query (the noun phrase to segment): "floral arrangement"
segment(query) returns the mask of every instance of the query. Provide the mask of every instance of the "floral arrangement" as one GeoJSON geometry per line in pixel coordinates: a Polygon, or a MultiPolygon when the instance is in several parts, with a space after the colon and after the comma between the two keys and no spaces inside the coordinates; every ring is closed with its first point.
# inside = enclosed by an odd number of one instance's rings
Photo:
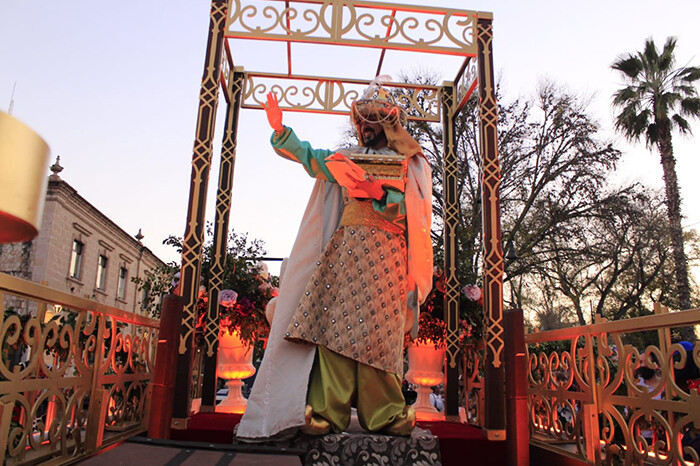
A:
{"type": "Polygon", "coordinates": [[[481,290],[478,286],[474,285],[465,285],[462,291],[467,298],[472,301],[477,301],[482,300],[482,294],[481,290]]]}
{"type": "Polygon", "coordinates": [[[463,351],[473,351],[479,348],[483,343],[482,338],[483,316],[483,294],[481,288],[476,285],[467,285],[462,288],[463,299],[460,302],[460,322],[461,330],[459,338],[459,344],[463,351]]]}
{"type": "MultiPolygon", "coordinates": [[[[222,279],[223,285],[218,297],[220,326],[230,332],[237,331],[243,342],[252,345],[265,341],[269,333],[269,324],[265,316],[266,307],[269,301],[278,294],[278,278],[270,274],[266,265],[260,260],[266,253],[263,248],[263,243],[258,240],[249,241],[246,234],[238,234],[231,232],[227,241],[228,247],[222,279]]],[[[139,290],[145,290],[147,298],[141,305],[156,319],[160,314],[160,295],[169,292],[179,294],[179,275],[177,264],[170,264],[164,268],[145,275],[145,279],[133,280],[137,285],[139,290]]],[[[213,241],[209,239],[203,249],[203,257],[197,307],[197,329],[201,330],[205,327],[209,303],[209,286],[214,253],[213,241]]],[[[182,249],[182,238],[170,235],[163,243],[174,247],[180,253],[182,249]]],[[[207,234],[211,237],[211,225],[207,226],[207,234]]]]}
{"type": "Polygon", "coordinates": [[[237,331],[242,341],[251,345],[268,337],[270,327],[265,315],[267,303],[274,297],[278,296],[278,289],[273,282],[273,277],[269,274],[266,264],[258,262],[245,271],[240,271],[240,277],[232,285],[237,286],[239,291],[228,289],[220,290],[219,297],[220,327],[222,331],[232,332],[237,331]]]}
{"type": "MultiPolygon", "coordinates": [[[[446,325],[444,316],[445,275],[441,268],[436,265],[433,272],[433,288],[421,308],[417,336],[414,341],[424,344],[432,343],[438,349],[446,346],[446,325]]],[[[481,289],[476,285],[469,285],[463,286],[460,301],[460,337],[459,344],[462,349],[473,348],[477,347],[481,338],[481,328],[483,301],[481,289]]],[[[411,341],[407,335],[406,344],[411,341]]]]}
{"type": "MultiPolygon", "coordinates": [[[[265,316],[266,304],[278,294],[278,289],[273,283],[273,278],[269,273],[266,265],[261,262],[252,263],[243,260],[239,267],[223,281],[227,288],[220,290],[218,297],[220,324],[220,331],[237,332],[242,342],[251,346],[268,338],[270,326],[265,316]]],[[[209,303],[209,293],[204,285],[200,285],[198,301],[198,311],[197,330],[203,330],[206,325],[209,303]]]]}
{"type": "Polygon", "coordinates": [[[434,317],[428,312],[421,312],[419,318],[418,335],[413,341],[420,344],[428,345],[433,344],[436,349],[444,348],[446,345],[446,324],[442,319],[434,317]]]}

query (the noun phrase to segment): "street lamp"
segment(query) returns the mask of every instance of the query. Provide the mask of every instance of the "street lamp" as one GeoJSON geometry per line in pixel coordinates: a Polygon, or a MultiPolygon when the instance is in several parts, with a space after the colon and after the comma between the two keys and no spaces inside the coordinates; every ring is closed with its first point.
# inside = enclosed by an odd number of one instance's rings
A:
{"type": "Polygon", "coordinates": [[[510,261],[517,260],[519,257],[514,246],[513,235],[511,232],[505,232],[509,235],[506,244],[505,258],[510,261]]]}

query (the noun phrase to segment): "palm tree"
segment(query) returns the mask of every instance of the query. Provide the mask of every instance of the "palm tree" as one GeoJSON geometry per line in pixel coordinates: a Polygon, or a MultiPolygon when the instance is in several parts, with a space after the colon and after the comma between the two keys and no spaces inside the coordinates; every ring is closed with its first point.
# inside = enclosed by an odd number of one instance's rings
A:
{"type": "Polygon", "coordinates": [[[644,134],[648,148],[657,147],[660,154],[665,188],[667,213],[671,229],[671,238],[675,267],[679,309],[687,309],[691,307],[687,260],[684,250],[681,222],[681,203],[672,144],[672,131],[674,127],[684,134],[690,134],[690,126],[687,118],[700,118],[700,99],[694,83],[700,79],[700,68],[691,66],[674,68],[676,39],[669,36],[660,54],[652,39],[647,39],[643,51],[619,57],[612,65],[612,69],[621,71],[626,85],[614,94],[613,105],[621,111],[615,116],[615,128],[631,141],[639,141],[644,134]]]}

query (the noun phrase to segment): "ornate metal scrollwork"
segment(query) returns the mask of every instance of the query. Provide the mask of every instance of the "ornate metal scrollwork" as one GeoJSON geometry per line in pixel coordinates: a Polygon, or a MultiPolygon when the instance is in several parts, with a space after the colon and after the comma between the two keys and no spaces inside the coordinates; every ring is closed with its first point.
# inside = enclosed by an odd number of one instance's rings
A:
{"type": "Polygon", "coordinates": [[[686,380],[700,364],[700,343],[695,344],[692,351],[688,351],[681,345],[665,341],[663,329],[700,322],[700,310],[683,311],[685,323],[678,323],[679,316],[666,314],[646,318],[645,327],[634,328],[634,318],[624,322],[625,330],[620,329],[621,322],[610,322],[596,325],[528,335],[530,420],[534,441],[546,443],[554,441],[558,446],[567,441],[573,444],[582,459],[613,464],[618,460],[625,464],[700,464],[697,450],[690,446],[690,441],[700,435],[700,393],[686,380]],[[651,329],[659,329],[659,343],[640,348],[626,342],[641,340],[630,335],[651,329]]]}
{"type": "Polygon", "coordinates": [[[477,13],[473,11],[443,8],[407,6],[398,4],[339,0],[306,0],[302,2],[286,2],[271,0],[256,2],[244,2],[240,0],[233,0],[225,29],[227,37],[286,41],[383,48],[467,56],[476,54],[475,37],[477,13]]]}
{"type": "Polygon", "coordinates": [[[459,111],[468,97],[476,91],[478,87],[478,73],[477,60],[473,59],[468,59],[463,72],[459,75],[459,79],[455,82],[456,90],[456,98],[457,106],[455,111],[459,111]]]}
{"type": "Polygon", "coordinates": [[[462,377],[464,385],[464,403],[465,415],[467,422],[480,426],[484,426],[484,417],[485,389],[483,373],[483,364],[484,360],[483,351],[475,349],[474,350],[465,352],[462,359],[463,371],[462,377]]]}
{"type": "Polygon", "coordinates": [[[65,294],[42,287],[42,296],[14,295],[11,290],[28,282],[0,275],[0,305],[6,313],[0,320],[0,410],[3,415],[0,419],[10,424],[1,426],[8,435],[4,454],[5,464],[30,463],[56,456],[77,458],[86,454],[90,448],[89,439],[92,434],[106,430],[104,437],[107,441],[114,432],[142,430],[148,408],[146,392],[151,380],[158,334],[157,322],[137,316],[127,322],[117,316],[125,313],[99,305],[114,315],[77,308],[54,306],[49,303],[67,299],[65,294]],[[95,425],[102,416],[90,414],[104,409],[104,425],[95,425]],[[107,393],[104,406],[97,401],[101,393],[107,393]]]}
{"type": "MultiPolygon", "coordinates": [[[[371,81],[331,79],[316,77],[299,77],[291,78],[281,75],[257,73],[245,73],[245,86],[242,107],[247,108],[261,108],[269,91],[277,94],[281,108],[289,111],[323,113],[345,115],[349,114],[353,101],[360,97],[371,81]]],[[[409,120],[414,120],[440,122],[439,105],[439,88],[434,86],[421,86],[398,83],[388,83],[383,86],[389,90],[396,101],[406,111],[409,120]]]]}

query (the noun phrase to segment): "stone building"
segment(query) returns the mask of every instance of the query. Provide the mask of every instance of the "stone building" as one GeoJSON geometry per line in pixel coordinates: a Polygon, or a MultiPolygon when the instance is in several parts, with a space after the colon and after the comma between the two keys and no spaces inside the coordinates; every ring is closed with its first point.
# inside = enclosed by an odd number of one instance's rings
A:
{"type": "Polygon", "coordinates": [[[141,303],[144,297],[132,281],[132,277],[144,277],[145,270],[151,270],[165,264],[141,243],[141,231],[135,237],[127,233],[85,199],[73,188],[58,176],[62,169],[58,159],[51,169],[53,173],[49,178],[40,232],[34,240],[22,243],[0,244],[0,271],[21,278],[46,285],[57,290],[67,292],[127,311],[141,313],[141,303]]]}

